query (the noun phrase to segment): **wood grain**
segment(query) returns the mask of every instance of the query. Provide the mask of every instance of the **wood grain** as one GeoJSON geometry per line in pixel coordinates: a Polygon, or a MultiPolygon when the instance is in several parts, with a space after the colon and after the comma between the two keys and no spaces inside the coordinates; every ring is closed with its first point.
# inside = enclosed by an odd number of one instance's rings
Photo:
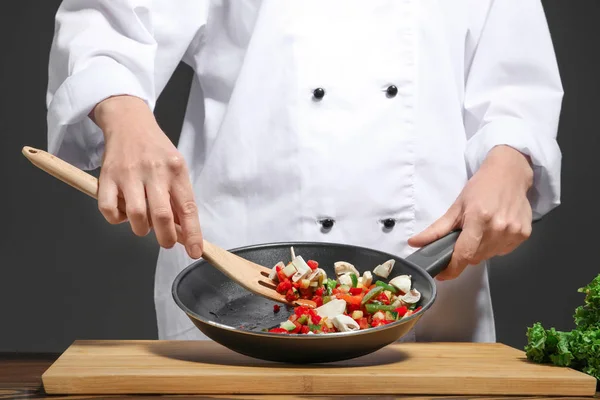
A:
{"type": "Polygon", "coordinates": [[[391,345],[373,354],[353,360],[328,364],[299,366],[257,360],[237,354],[211,341],[76,341],[42,376],[44,387],[48,394],[218,394],[337,395],[349,394],[430,395],[459,395],[496,396],[510,395],[595,396],[596,379],[571,369],[531,363],[526,360],[522,351],[501,344],[469,343],[400,343],[391,345]]]}

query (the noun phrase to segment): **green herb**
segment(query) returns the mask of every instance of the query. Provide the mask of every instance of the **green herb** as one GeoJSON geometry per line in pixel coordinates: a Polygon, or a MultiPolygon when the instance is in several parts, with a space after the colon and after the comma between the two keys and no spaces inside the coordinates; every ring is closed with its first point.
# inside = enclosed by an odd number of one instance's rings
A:
{"type": "Polygon", "coordinates": [[[539,363],[551,363],[558,366],[569,367],[586,373],[600,380],[600,274],[586,286],[577,290],[581,293],[585,293],[584,304],[577,307],[573,316],[576,328],[568,332],[558,331],[554,328],[545,329],[539,321],[527,328],[527,335],[528,343],[524,349],[529,360],[539,363]]]}
{"type": "Polygon", "coordinates": [[[327,293],[330,297],[332,293],[332,290],[336,288],[337,284],[336,280],[328,279],[326,283],[327,291],[327,293]]]}

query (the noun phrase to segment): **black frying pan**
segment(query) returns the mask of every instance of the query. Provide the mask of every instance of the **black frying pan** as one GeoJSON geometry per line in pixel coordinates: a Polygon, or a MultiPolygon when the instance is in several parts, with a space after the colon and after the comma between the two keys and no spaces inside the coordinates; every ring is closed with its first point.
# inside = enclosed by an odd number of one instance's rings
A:
{"type": "Polygon", "coordinates": [[[433,278],[448,266],[459,232],[453,232],[431,244],[420,249],[405,259],[376,250],[349,245],[327,243],[291,242],[256,245],[229,250],[235,254],[261,265],[270,267],[281,261],[287,263],[290,259],[290,246],[294,247],[296,255],[301,255],[305,260],[312,259],[317,261],[330,277],[335,276],[333,265],[335,261],[346,261],[354,265],[361,274],[390,259],[397,260],[387,281],[398,275],[407,274],[412,276],[413,285],[421,294],[421,310],[413,315],[383,326],[352,332],[311,335],[297,334],[293,335],[262,332],[262,328],[276,327],[294,311],[291,307],[283,306],[278,314],[273,311],[274,302],[246,290],[204,260],[197,261],[178,274],[172,286],[173,297],[178,306],[185,312],[198,329],[211,339],[241,354],[264,360],[295,363],[314,363],[331,362],[359,357],[375,351],[399,339],[407,333],[436,300],[436,286],[433,278]]]}

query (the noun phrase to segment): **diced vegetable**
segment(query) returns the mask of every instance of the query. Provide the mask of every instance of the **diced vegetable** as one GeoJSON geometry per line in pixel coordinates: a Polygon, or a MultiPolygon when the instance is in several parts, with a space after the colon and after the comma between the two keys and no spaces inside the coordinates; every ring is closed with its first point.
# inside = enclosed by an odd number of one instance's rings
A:
{"type": "Polygon", "coordinates": [[[355,288],[357,287],[358,283],[358,279],[356,274],[352,273],[350,273],[351,283],[352,281],[352,287],[355,288]]]}
{"type": "Polygon", "coordinates": [[[397,308],[392,305],[387,305],[371,304],[367,304],[366,303],[365,308],[368,313],[375,313],[378,311],[393,311],[397,308]]]}
{"type": "Polygon", "coordinates": [[[374,274],[379,276],[385,279],[387,279],[393,268],[395,264],[395,259],[391,259],[376,267],[373,272],[374,274]]]}
{"type": "Polygon", "coordinates": [[[389,284],[393,286],[398,289],[398,290],[404,294],[408,293],[410,291],[412,283],[411,280],[411,276],[409,275],[400,275],[390,280],[389,284]]]}
{"type": "Polygon", "coordinates": [[[334,263],[334,270],[335,272],[338,277],[343,274],[352,273],[356,274],[358,277],[359,273],[358,270],[351,264],[344,261],[339,261],[334,263]]]}
{"type": "Polygon", "coordinates": [[[385,290],[395,294],[396,292],[397,294],[397,289],[394,287],[382,281],[378,281],[374,284],[377,286],[379,286],[381,287],[385,290]]]}
{"type": "Polygon", "coordinates": [[[288,264],[283,270],[283,274],[284,273],[286,277],[291,278],[297,271],[296,267],[292,264],[288,264]]]}
{"type": "Polygon", "coordinates": [[[289,332],[296,329],[296,325],[291,321],[287,320],[280,324],[281,328],[282,328],[289,332]]]}
{"type": "Polygon", "coordinates": [[[346,307],[346,301],[339,299],[334,299],[320,307],[316,308],[317,314],[321,317],[329,317],[333,318],[337,315],[343,314],[346,307]]]}
{"type": "Polygon", "coordinates": [[[361,304],[365,304],[375,296],[382,292],[383,290],[383,288],[379,286],[372,289],[363,297],[361,304]]]}
{"type": "Polygon", "coordinates": [[[379,311],[373,315],[373,320],[381,319],[381,320],[385,319],[385,314],[383,312],[379,311]]]}
{"type": "Polygon", "coordinates": [[[356,320],[363,318],[363,312],[360,310],[354,310],[352,314],[352,318],[356,320]]]}
{"type": "Polygon", "coordinates": [[[284,262],[278,262],[272,269],[269,275],[269,278],[272,280],[277,281],[275,282],[279,281],[277,271],[278,273],[278,269],[282,269],[286,267],[285,266],[283,263],[284,262]]]}
{"type": "Polygon", "coordinates": [[[297,255],[292,262],[298,271],[311,271],[310,267],[307,265],[303,258],[299,255],[297,255]]]}
{"type": "MultiPolygon", "coordinates": [[[[318,261],[309,259],[306,263],[300,255],[292,254],[292,261],[286,265],[281,262],[277,263],[269,273],[271,280],[277,284],[276,290],[291,302],[300,298],[310,300],[317,305],[314,309],[302,306],[295,307],[292,315],[277,328],[262,330],[266,332],[286,334],[325,334],[331,332],[348,332],[367,329],[391,323],[419,311],[421,295],[416,289],[410,289],[410,275],[400,275],[387,283],[383,281],[373,282],[373,275],[369,270],[360,276],[353,265],[343,261],[334,264],[337,279],[328,279],[325,270],[319,267],[318,261]],[[409,286],[406,292],[402,290],[409,286]]],[[[375,274],[384,277],[390,273],[395,260],[389,260],[375,268],[375,274]]],[[[273,309],[276,314],[282,307],[274,304],[273,309]]]]}
{"type": "Polygon", "coordinates": [[[319,263],[313,260],[308,260],[307,263],[308,267],[312,270],[317,270],[319,263]]]}

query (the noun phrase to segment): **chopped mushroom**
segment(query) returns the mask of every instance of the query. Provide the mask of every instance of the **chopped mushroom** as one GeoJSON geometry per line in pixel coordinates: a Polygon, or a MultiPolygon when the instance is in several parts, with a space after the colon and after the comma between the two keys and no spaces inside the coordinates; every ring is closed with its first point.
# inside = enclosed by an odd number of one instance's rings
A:
{"type": "Polygon", "coordinates": [[[412,304],[416,303],[420,300],[421,296],[420,292],[416,289],[411,289],[408,293],[401,297],[402,302],[406,303],[407,304],[412,304]]]}
{"type": "Polygon", "coordinates": [[[283,263],[284,262],[278,262],[272,269],[269,275],[269,278],[274,281],[276,282],[278,281],[277,268],[278,267],[279,267],[284,270],[285,266],[283,263]]]}
{"type": "Polygon", "coordinates": [[[362,278],[362,282],[361,282],[364,287],[368,287],[372,284],[373,276],[371,272],[369,271],[365,271],[362,278]]]}
{"type": "Polygon", "coordinates": [[[297,282],[300,280],[304,279],[310,274],[311,270],[309,269],[310,270],[301,271],[299,270],[293,275],[292,280],[293,282],[297,282]]]}
{"type": "Polygon", "coordinates": [[[353,331],[360,330],[359,324],[353,319],[349,316],[342,314],[333,318],[332,322],[335,327],[341,332],[348,332],[353,331]]]}
{"type": "Polygon", "coordinates": [[[340,276],[340,275],[348,273],[354,273],[357,277],[361,275],[359,274],[358,270],[351,264],[343,261],[339,261],[334,263],[334,268],[336,275],[340,276]]]}
{"type": "Polygon", "coordinates": [[[293,246],[290,248],[291,254],[291,260],[294,260],[296,258],[293,246]]]}
{"type": "Polygon", "coordinates": [[[315,309],[318,315],[323,318],[327,317],[332,318],[338,315],[343,314],[346,308],[346,301],[339,299],[334,299],[323,305],[315,309]]]}
{"type": "Polygon", "coordinates": [[[395,263],[395,259],[390,259],[384,263],[380,265],[379,265],[374,269],[373,273],[385,279],[387,279],[393,268],[395,263]]]}
{"type": "Polygon", "coordinates": [[[346,274],[341,275],[337,278],[341,285],[353,286],[352,285],[352,280],[350,276],[350,273],[346,273],[346,274]]]}
{"type": "Polygon", "coordinates": [[[312,271],[301,256],[298,256],[294,258],[292,262],[298,271],[307,271],[311,272],[312,271]]]}
{"type": "Polygon", "coordinates": [[[312,271],[307,278],[308,280],[312,282],[317,281],[320,275],[322,270],[317,269],[317,270],[312,271]]]}
{"type": "Polygon", "coordinates": [[[389,281],[389,284],[395,287],[403,293],[407,293],[410,291],[412,283],[411,280],[411,276],[409,275],[401,275],[394,278],[389,281]]]}

